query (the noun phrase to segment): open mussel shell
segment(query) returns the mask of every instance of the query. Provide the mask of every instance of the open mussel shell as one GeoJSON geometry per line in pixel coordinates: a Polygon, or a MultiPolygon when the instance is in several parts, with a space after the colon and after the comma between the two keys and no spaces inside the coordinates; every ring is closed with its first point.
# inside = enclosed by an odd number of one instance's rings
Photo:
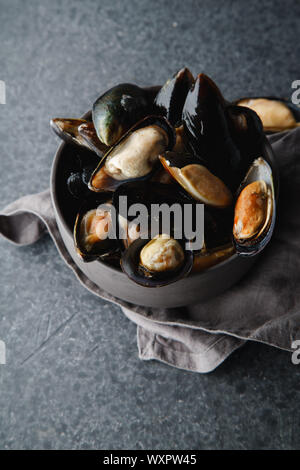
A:
{"type": "Polygon", "coordinates": [[[187,94],[194,82],[194,77],[188,68],[182,68],[169,79],[162,87],[158,93],[154,101],[155,113],[164,115],[173,126],[177,125],[181,123],[182,113],[183,108],[187,94]]]}
{"type": "Polygon", "coordinates": [[[248,107],[257,113],[261,120],[263,125],[264,131],[268,133],[278,132],[295,128],[300,126],[300,108],[287,99],[270,96],[265,97],[247,97],[238,99],[233,103],[239,106],[248,107]]]}
{"type": "Polygon", "coordinates": [[[247,256],[251,256],[257,254],[265,247],[272,237],[276,218],[276,196],[272,168],[264,158],[260,157],[254,161],[242,183],[239,189],[234,214],[233,239],[236,250],[240,255],[247,256]]]}
{"type": "Polygon", "coordinates": [[[241,179],[240,174],[241,157],[240,152],[231,136],[227,116],[225,110],[227,104],[216,84],[209,77],[202,73],[197,78],[194,84],[187,95],[182,114],[182,119],[187,138],[190,151],[204,160],[207,167],[212,173],[222,179],[231,190],[236,190],[241,179]]]}
{"type": "Polygon", "coordinates": [[[121,266],[124,273],[132,280],[136,283],[145,287],[161,287],[177,281],[189,274],[193,266],[193,252],[186,248],[184,240],[176,240],[163,234],[151,240],[140,238],[136,240],[123,252],[121,260],[121,266]],[[161,237],[167,237],[162,240],[161,237]]]}
{"type": "MultiPolygon", "coordinates": [[[[117,188],[112,197],[112,202],[116,212],[116,221],[115,232],[119,241],[121,250],[128,247],[134,240],[142,235],[148,237],[151,232],[151,224],[153,221],[151,218],[153,204],[158,206],[162,204],[170,206],[177,204],[181,205],[191,203],[191,199],[178,185],[170,191],[170,185],[154,181],[136,181],[124,183],[117,188]],[[147,227],[145,228],[136,222],[136,213],[130,214],[128,209],[141,203],[147,211],[147,227]]],[[[162,229],[162,221],[158,220],[159,228],[162,229]]]]}
{"type": "Polygon", "coordinates": [[[108,193],[97,196],[93,196],[87,199],[80,208],[75,221],[74,230],[74,242],[77,253],[83,261],[88,262],[101,258],[105,259],[117,252],[118,248],[118,244],[116,239],[112,237],[114,228],[113,221],[113,217],[111,213],[111,194],[108,193]]]}
{"type": "Polygon", "coordinates": [[[148,115],[152,114],[153,101],[160,87],[141,88],[133,84],[124,83],[116,86],[107,91],[97,99],[93,106],[92,113],[92,117],[96,132],[101,142],[108,146],[112,146],[137,122],[148,115]]]}
{"type": "Polygon", "coordinates": [[[96,153],[98,157],[102,158],[104,154],[108,151],[108,147],[100,141],[95,130],[95,128],[92,122],[83,122],[78,128],[78,133],[81,138],[84,142],[86,146],[96,153]]]}
{"type": "Polygon", "coordinates": [[[96,192],[115,190],[118,186],[126,181],[130,181],[150,178],[158,162],[158,158],[159,154],[174,147],[175,141],[175,133],[173,128],[164,117],[158,116],[148,116],[135,125],[121,137],[121,138],[106,154],[102,159],[92,175],[89,184],[89,189],[96,192]]]}
{"type": "Polygon", "coordinates": [[[164,167],[179,184],[196,200],[202,203],[215,207],[223,208],[232,205],[233,199],[230,191],[222,180],[209,171],[199,160],[194,158],[190,155],[179,154],[169,151],[159,157],[160,160],[164,167]]]}
{"type": "Polygon", "coordinates": [[[55,118],[50,120],[50,124],[55,133],[63,140],[68,143],[74,143],[80,146],[84,146],[85,147],[90,148],[88,144],[79,133],[78,129],[82,124],[86,124],[88,122],[84,119],[62,118],[55,118]]]}

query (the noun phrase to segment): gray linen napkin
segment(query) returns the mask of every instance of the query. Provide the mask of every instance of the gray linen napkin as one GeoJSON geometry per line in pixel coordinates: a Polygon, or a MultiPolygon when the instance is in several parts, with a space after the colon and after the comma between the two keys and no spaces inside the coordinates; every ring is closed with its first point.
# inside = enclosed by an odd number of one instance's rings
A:
{"type": "Polygon", "coordinates": [[[277,159],[281,180],[277,226],[272,241],[249,274],[230,290],[215,298],[197,305],[174,309],[153,309],[129,304],[111,296],[91,282],[78,268],[69,255],[60,236],[56,223],[50,197],[49,190],[38,194],[26,196],[8,205],[0,215],[0,233],[9,240],[19,246],[34,243],[48,230],[62,257],[83,285],[93,293],[120,306],[127,317],[138,325],[137,330],[139,357],[145,360],[156,359],[176,367],[197,372],[210,372],[220,364],[236,349],[249,340],[262,342],[292,352],[292,342],[300,337],[300,273],[298,268],[300,264],[300,219],[297,205],[300,199],[300,128],[292,131],[273,135],[270,140],[277,159]]]}

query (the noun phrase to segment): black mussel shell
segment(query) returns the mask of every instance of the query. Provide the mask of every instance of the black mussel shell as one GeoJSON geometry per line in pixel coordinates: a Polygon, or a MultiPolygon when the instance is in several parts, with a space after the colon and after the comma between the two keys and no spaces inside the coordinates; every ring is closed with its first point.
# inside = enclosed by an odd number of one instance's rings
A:
{"type": "Polygon", "coordinates": [[[82,124],[86,124],[88,122],[84,119],[62,118],[55,118],[50,121],[50,124],[55,133],[62,139],[68,143],[74,143],[80,146],[83,146],[89,148],[89,146],[79,133],[78,129],[82,124]]]}
{"type": "Polygon", "coordinates": [[[83,261],[88,262],[98,259],[104,259],[108,260],[110,257],[114,258],[119,250],[117,240],[114,238],[107,238],[95,243],[91,250],[87,250],[82,240],[81,228],[81,223],[84,216],[91,210],[95,209],[102,204],[111,204],[111,193],[103,193],[100,195],[93,195],[86,199],[81,206],[77,215],[74,227],[74,242],[77,253],[83,261]]]}
{"type": "Polygon", "coordinates": [[[95,153],[88,150],[82,148],[82,151],[78,153],[73,153],[72,172],[67,175],[67,186],[70,193],[74,198],[79,199],[84,199],[90,195],[91,193],[88,188],[89,180],[93,172],[99,161],[99,160],[95,153]]]}
{"type": "Polygon", "coordinates": [[[163,86],[158,93],[154,101],[155,113],[164,115],[173,126],[177,125],[181,123],[182,113],[183,108],[187,94],[194,82],[194,78],[188,68],[183,68],[173,75],[163,86]]]}
{"type": "Polygon", "coordinates": [[[85,185],[88,186],[89,182],[90,179],[93,172],[95,168],[95,165],[89,164],[85,166],[84,167],[81,174],[82,180],[85,185]]]}
{"type": "Polygon", "coordinates": [[[192,199],[179,185],[174,188],[170,189],[170,185],[158,182],[146,181],[135,181],[124,183],[117,188],[112,197],[113,203],[116,209],[119,210],[119,200],[120,196],[127,196],[127,206],[131,205],[135,203],[141,203],[149,207],[153,204],[160,204],[164,202],[171,204],[176,202],[181,203],[188,203],[192,201],[192,199]]]}
{"type": "MultiPolygon", "coordinates": [[[[179,185],[174,186],[170,191],[170,185],[158,182],[146,181],[136,181],[125,183],[119,186],[113,194],[112,202],[117,214],[115,231],[120,242],[121,249],[127,246],[128,241],[125,237],[125,241],[119,236],[124,230],[124,223],[126,224],[132,222],[138,215],[128,215],[128,209],[135,204],[143,204],[147,209],[149,215],[147,236],[148,234],[150,237],[151,229],[151,209],[152,205],[157,205],[166,204],[170,206],[174,204],[193,204],[193,200],[183,191],[179,185]],[[121,204],[125,199],[126,196],[126,205],[121,204]]],[[[159,222],[161,229],[162,225],[162,219],[159,222]]]]}
{"type": "Polygon", "coordinates": [[[96,153],[98,157],[102,158],[104,154],[108,151],[108,147],[100,141],[95,130],[94,126],[92,122],[88,122],[81,124],[78,128],[78,132],[81,137],[84,141],[88,148],[89,148],[96,153]]]}
{"type": "Polygon", "coordinates": [[[188,137],[188,144],[192,152],[205,161],[208,168],[212,173],[222,179],[230,189],[235,190],[240,181],[240,173],[241,155],[230,134],[228,122],[225,111],[226,103],[220,91],[213,81],[204,74],[200,74],[197,78],[195,83],[187,95],[182,115],[183,122],[186,133],[188,137]]]}
{"type": "MultiPolygon", "coordinates": [[[[276,203],[278,196],[278,187],[277,172],[273,172],[273,168],[268,161],[264,158],[260,157],[254,161],[240,186],[238,190],[237,198],[245,188],[251,183],[263,181],[267,184],[267,194],[266,192],[267,203],[266,218],[258,233],[248,238],[242,239],[237,239],[235,235],[233,235],[233,240],[237,253],[242,256],[253,256],[262,251],[271,239],[274,230],[276,219],[276,203]]],[[[234,221],[236,224],[236,211],[235,209],[234,221]]]]}
{"type": "Polygon", "coordinates": [[[143,180],[149,179],[152,175],[155,169],[155,163],[152,171],[140,177],[121,180],[117,180],[105,173],[104,168],[106,160],[117,147],[119,145],[133,133],[142,128],[149,126],[157,126],[163,129],[166,133],[168,137],[168,144],[166,150],[173,148],[176,139],[174,129],[164,117],[160,116],[148,116],[136,124],[124,134],[116,144],[112,147],[109,150],[104,156],[95,170],[92,175],[89,184],[89,189],[96,192],[107,191],[112,191],[122,184],[126,181],[143,180]],[[96,187],[95,181],[97,174],[102,171],[101,187],[96,187]]]}
{"type": "Polygon", "coordinates": [[[226,113],[228,117],[229,128],[232,139],[241,153],[240,176],[240,180],[245,176],[246,172],[256,157],[262,153],[262,147],[264,136],[263,126],[258,114],[249,108],[235,105],[230,105],[226,107],[226,113]]]}
{"type": "Polygon", "coordinates": [[[145,287],[153,288],[154,287],[161,287],[177,281],[189,274],[193,266],[193,260],[194,256],[192,251],[186,248],[184,240],[177,240],[181,245],[183,249],[185,257],[183,264],[177,269],[173,271],[161,272],[150,272],[141,267],[140,262],[140,253],[142,249],[151,239],[143,239],[141,238],[134,241],[123,253],[121,259],[121,267],[124,273],[132,280],[136,283],[145,287]]]}
{"type": "MultiPolygon", "coordinates": [[[[265,100],[276,101],[280,102],[288,108],[291,112],[296,122],[295,128],[300,124],[300,107],[290,101],[290,99],[273,96],[252,96],[248,97],[245,97],[237,99],[232,103],[237,106],[240,102],[244,104],[238,105],[244,107],[248,106],[242,102],[250,100],[265,99],[265,100]]],[[[291,129],[291,127],[287,127],[283,126],[278,128],[272,128],[264,126],[264,124],[262,121],[264,131],[268,134],[282,131],[291,129]]]]}
{"type": "Polygon", "coordinates": [[[83,197],[87,194],[88,190],[87,186],[84,183],[82,179],[82,174],[79,170],[78,172],[72,172],[69,177],[68,176],[67,183],[68,189],[71,195],[77,199],[79,199],[83,197]]]}
{"type": "Polygon", "coordinates": [[[232,235],[233,217],[233,208],[229,208],[225,210],[215,209],[209,207],[205,207],[204,216],[204,234],[205,250],[213,250],[217,248],[225,245],[231,242],[232,235]]]}
{"type": "Polygon", "coordinates": [[[97,99],[93,106],[92,115],[93,121],[98,137],[105,145],[110,146],[114,145],[130,128],[140,120],[150,114],[152,114],[153,102],[158,90],[158,87],[142,88],[133,84],[125,83],[116,86],[107,91],[97,99]]]}

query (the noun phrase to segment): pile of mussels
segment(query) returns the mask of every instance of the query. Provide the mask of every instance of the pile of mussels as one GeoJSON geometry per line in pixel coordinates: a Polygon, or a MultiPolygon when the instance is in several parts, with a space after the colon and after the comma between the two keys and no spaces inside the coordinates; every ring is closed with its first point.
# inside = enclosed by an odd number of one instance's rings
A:
{"type": "Polygon", "coordinates": [[[72,195],[83,201],[74,225],[74,244],[79,255],[85,262],[97,259],[120,266],[131,279],[144,286],[153,287],[169,284],[192,272],[199,272],[237,253],[243,256],[254,255],[263,249],[271,238],[275,223],[276,203],[276,180],[270,164],[261,154],[265,142],[264,131],[290,128],[298,125],[292,112],[285,103],[275,99],[259,98],[230,103],[225,100],[215,83],[202,72],[195,80],[188,68],[179,71],[161,87],[141,88],[132,84],[119,84],[101,95],[93,105],[92,120],[76,119],[52,119],[51,124],[55,132],[65,140],[90,149],[97,155],[97,165],[92,167],[89,162],[83,162],[81,173],[72,173],[66,182],[72,195]],[[153,204],[204,204],[204,240],[202,248],[196,251],[187,248],[186,240],[175,239],[173,226],[168,234],[159,232],[152,238],[141,234],[139,226],[135,226],[119,212],[119,199],[120,195],[128,197],[128,205],[139,201],[149,206],[153,204]],[[117,223],[113,223],[110,211],[112,205],[118,214],[117,223]],[[107,236],[112,231],[119,234],[122,229],[123,238],[107,236]],[[106,202],[106,210],[99,210],[97,206],[106,202]]]}

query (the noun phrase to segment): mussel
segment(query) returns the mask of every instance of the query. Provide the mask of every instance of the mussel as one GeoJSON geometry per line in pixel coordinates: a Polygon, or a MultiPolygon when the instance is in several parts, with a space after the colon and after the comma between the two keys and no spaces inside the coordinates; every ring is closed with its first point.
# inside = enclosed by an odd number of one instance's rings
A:
{"type": "Polygon", "coordinates": [[[148,115],[152,114],[153,104],[154,99],[160,87],[142,88],[133,84],[125,83],[116,86],[112,88],[99,97],[93,105],[92,114],[93,121],[98,137],[105,145],[110,146],[114,145],[130,128],[140,120],[148,115]]]}
{"type": "MultiPolygon", "coordinates": [[[[161,182],[147,181],[135,181],[125,183],[119,186],[113,194],[112,200],[116,213],[116,223],[115,232],[119,241],[121,249],[127,248],[138,237],[149,238],[151,233],[151,229],[154,223],[157,224],[158,231],[163,229],[162,219],[164,214],[160,213],[151,218],[153,216],[152,209],[154,206],[158,207],[163,204],[170,208],[174,204],[180,204],[181,208],[186,204],[190,204],[193,200],[178,186],[170,192],[170,186],[161,182]],[[146,216],[147,220],[143,219],[145,223],[142,227],[136,219],[137,215],[135,211],[128,211],[129,208],[136,208],[138,213],[138,207],[139,203],[143,205],[147,211],[146,216]]],[[[184,223],[182,217],[179,222],[180,224],[184,223]]]]}
{"type": "Polygon", "coordinates": [[[217,86],[209,77],[202,73],[198,76],[194,85],[188,93],[184,106],[182,116],[183,123],[188,140],[189,147],[193,154],[205,161],[205,164],[211,172],[223,180],[230,189],[235,190],[241,179],[240,175],[241,171],[241,154],[230,133],[228,119],[225,110],[227,104],[217,86]]]}
{"type": "MultiPolygon", "coordinates": [[[[192,245],[186,235],[184,224],[186,220],[184,211],[187,204],[193,204],[192,199],[181,190],[179,185],[176,191],[170,191],[169,185],[160,183],[135,181],[123,184],[113,193],[113,204],[116,210],[117,227],[116,232],[121,244],[122,253],[121,266],[124,272],[133,280],[139,284],[149,287],[155,287],[168,284],[179,279],[191,270],[193,257],[192,245]]],[[[193,222],[194,214],[191,210],[189,223],[193,222]]]]}
{"type": "Polygon", "coordinates": [[[191,270],[193,266],[193,252],[186,247],[184,241],[180,240],[176,240],[168,234],[163,233],[156,236],[152,239],[146,239],[139,238],[132,243],[123,254],[121,260],[121,267],[128,277],[138,284],[147,287],[160,287],[176,281],[187,275],[191,270]]]}
{"type": "Polygon", "coordinates": [[[176,137],[176,141],[174,147],[173,146],[173,151],[177,153],[188,153],[187,142],[187,137],[185,133],[184,126],[182,125],[175,128],[176,137]]]}
{"type": "Polygon", "coordinates": [[[85,122],[87,123],[82,123],[78,128],[78,133],[88,148],[89,148],[93,151],[98,155],[98,157],[102,158],[104,154],[108,151],[108,147],[100,141],[95,130],[95,128],[92,122],[85,122]]]}
{"type": "Polygon", "coordinates": [[[75,119],[55,118],[50,121],[50,124],[56,134],[65,141],[69,143],[74,143],[80,146],[88,149],[96,153],[98,157],[102,158],[109,148],[105,145],[98,139],[93,123],[84,119],[75,119]]]}
{"type": "Polygon", "coordinates": [[[263,249],[270,240],[273,232],[276,216],[276,197],[272,169],[265,159],[260,157],[254,161],[242,183],[239,189],[234,214],[233,239],[237,252],[242,255],[247,256],[255,255],[263,249]]]}
{"type": "Polygon", "coordinates": [[[132,180],[149,178],[158,160],[159,154],[173,147],[175,143],[175,134],[173,129],[165,118],[157,116],[148,116],[130,129],[105,155],[92,175],[89,184],[89,188],[93,191],[97,192],[113,190],[125,181],[132,180]]]}
{"type": "Polygon", "coordinates": [[[208,205],[221,208],[230,206],[233,200],[231,193],[222,180],[213,174],[203,165],[197,160],[190,155],[184,154],[180,154],[170,151],[159,156],[159,158],[164,167],[179,184],[196,200],[208,205]]]}
{"type": "Polygon", "coordinates": [[[50,124],[55,133],[62,139],[67,142],[75,143],[75,144],[89,148],[88,144],[82,137],[79,133],[78,129],[80,125],[88,123],[85,119],[61,118],[55,118],[50,120],[50,124]]]}
{"type": "Polygon", "coordinates": [[[71,172],[71,173],[67,179],[67,186],[70,193],[74,198],[79,199],[84,196],[87,192],[87,186],[86,186],[82,176],[84,174],[80,171],[75,171],[77,172],[71,172]]]}
{"type": "Polygon", "coordinates": [[[235,101],[237,105],[249,108],[256,112],[262,121],[265,132],[278,132],[291,129],[300,126],[300,108],[287,100],[274,97],[254,97],[252,98],[245,98],[235,101]]]}
{"type": "Polygon", "coordinates": [[[111,195],[104,192],[101,196],[88,198],[83,204],[80,209],[75,222],[74,231],[74,242],[77,253],[84,262],[89,262],[99,258],[103,259],[110,256],[118,251],[118,244],[114,234],[114,228],[111,199],[111,195]]]}
{"type": "Polygon", "coordinates": [[[243,179],[249,167],[256,157],[258,155],[262,153],[262,145],[264,138],[264,132],[261,120],[255,111],[247,107],[234,105],[228,105],[226,108],[226,113],[228,120],[230,134],[241,154],[240,173],[240,180],[243,179]]]}
{"type": "Polygon", "coordinates": [[[194,78],[188,68],[182,68],[169,79],[163,86],[158,93],[154,101],[154,105],[155,113],[164,115],[172,125],[176,126],[181,124],[182,112],[187,94],[194,82],[194,78]]]}

